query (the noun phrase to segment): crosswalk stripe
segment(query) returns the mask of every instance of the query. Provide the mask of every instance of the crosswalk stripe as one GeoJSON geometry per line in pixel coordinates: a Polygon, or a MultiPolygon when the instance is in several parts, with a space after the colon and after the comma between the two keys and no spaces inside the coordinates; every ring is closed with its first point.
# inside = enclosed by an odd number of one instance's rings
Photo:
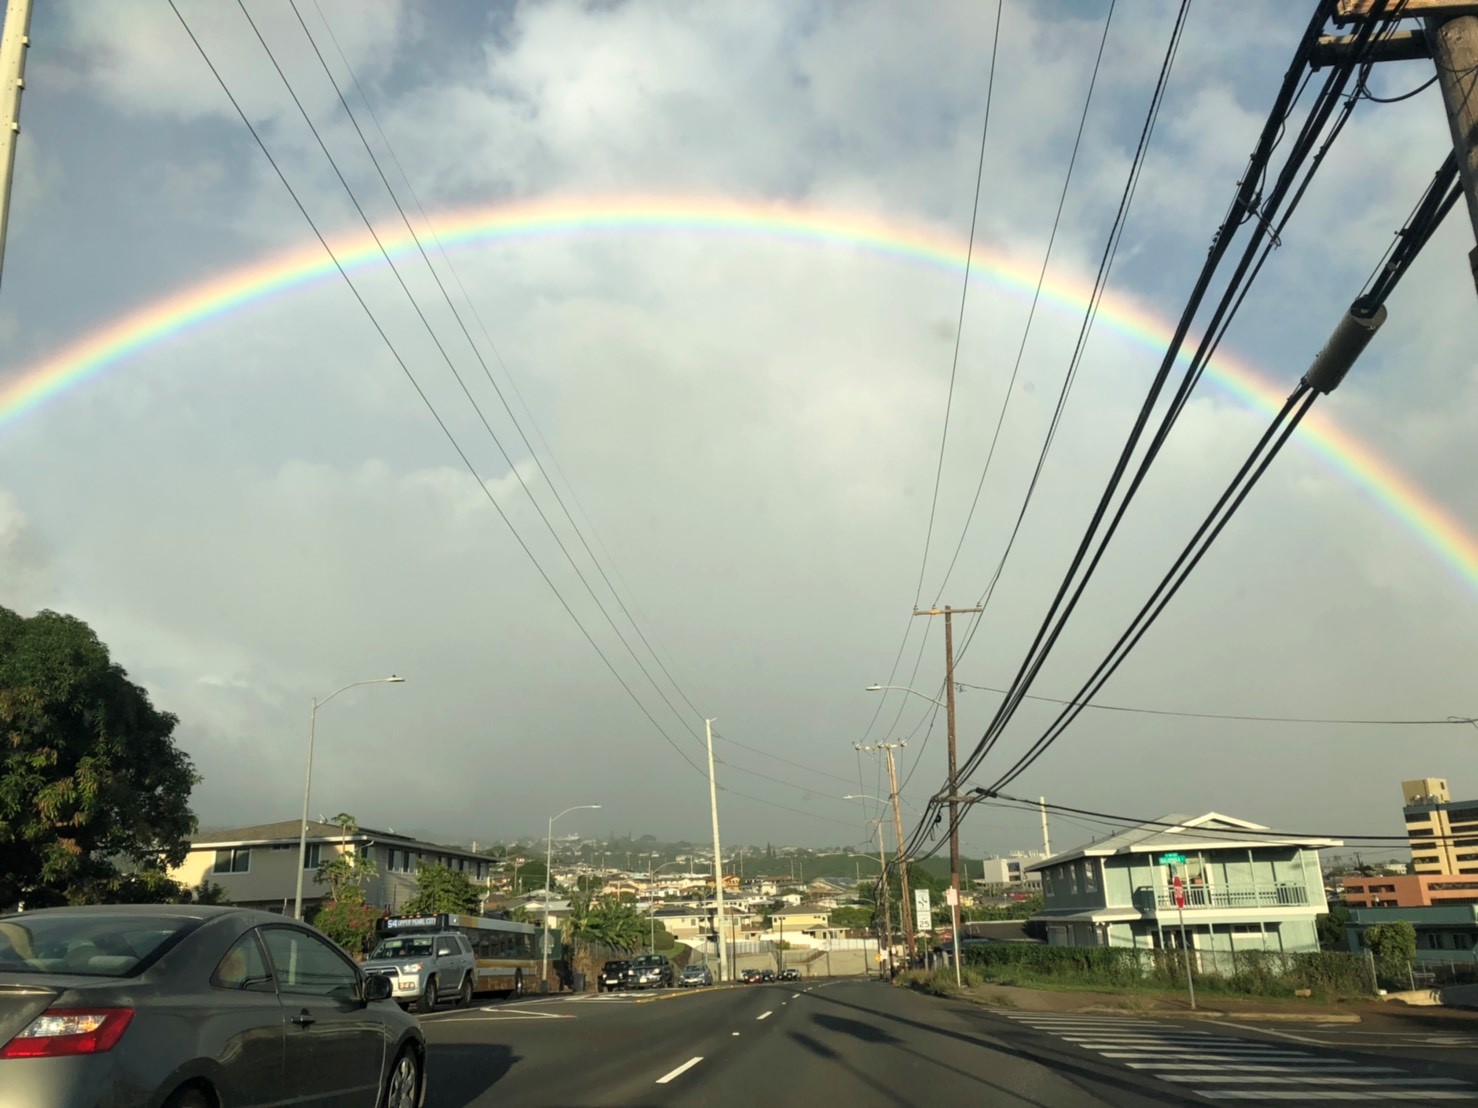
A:
{"type": "Polygon", "coordinates": [[[1369,1102],[1478,1100],[1478,1088],[1459,1078],[1418,1076],[1397,1067],[1359,1064],[1362,1059],[1311,1053],[1308,1049],[1182,1027],[1155,1021],[1118,1018],[1020,1014],[1007,1016],[1016,1024],[1054,1037],[1133,1070],[1209,1100],[1315,1101],[1328,1100],[1369,1102]]]}

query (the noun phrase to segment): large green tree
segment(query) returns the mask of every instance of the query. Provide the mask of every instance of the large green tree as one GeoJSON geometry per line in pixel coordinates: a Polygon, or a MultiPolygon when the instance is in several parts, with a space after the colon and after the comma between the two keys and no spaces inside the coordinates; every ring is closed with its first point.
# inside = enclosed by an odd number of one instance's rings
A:
{"type": "Polygon", "coordinates": [[[402,907],[402,913],[409,915],[428,915],[442,913],[474,913],[479,911],[484,891],[467,878],[465,873],[446,866],[430,866],[422,865],[417,872],[418,893],[402,907]]]}
{"type": "Polygon", "coordinates": [[[184,861],[195,822],[187,802],[197,778],[189,758],[173,743],[176,716],[155,709],[145,689],[133,683],[84,621],[46,610],[28,618],[0,607],[0,907],[23,901],[29,907],[110,899],[125,873],[157,871],[184,861]]]}
{"type": "Polygon", "coordinates": [[[604,898],[583,908],[579,922],[573,933],[575,939],[617,950],[634,950],[646,945],[650,932],[648,919],[631,904],[610,898],[604,898]]]}

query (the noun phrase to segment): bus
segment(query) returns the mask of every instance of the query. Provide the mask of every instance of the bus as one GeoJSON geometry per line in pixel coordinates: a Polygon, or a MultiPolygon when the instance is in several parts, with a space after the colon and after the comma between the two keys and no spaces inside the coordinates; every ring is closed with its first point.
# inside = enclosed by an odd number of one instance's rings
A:
{"type": "MultiPolygon", "coordinates": [[[[474,993],[499,992],[515,996],[537,990],[544,955],[540,944],[541,928],[507,919],[452,913],[424,916],[395,916],[383,918],[377,924],[378,938],[384,938],[388,934],[431,934],[450,930],[459,932],[469,941],[476,959],[474,993]]],[[[552,969],[563,956],[558,931],[550,930],[548,959],[552,969]]]]}

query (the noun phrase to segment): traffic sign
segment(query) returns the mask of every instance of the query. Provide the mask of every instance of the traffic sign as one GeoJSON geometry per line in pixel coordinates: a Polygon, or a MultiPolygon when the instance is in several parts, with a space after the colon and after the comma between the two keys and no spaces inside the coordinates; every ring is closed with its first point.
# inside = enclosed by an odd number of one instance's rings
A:
{"type": "Polygon", "coordinates": [[[1186,861],[1186,856],[1182,853],[1174,852],[1159,854],[1158,861],[1159,865],[1184,864],[1186,861]]]}
{"type": "Polygon", "coordinates": [[[1172,887],[1175,906],[1179,909],[1183,909],[1185,905],[1185,892],[1183,883],[1181,877],[1177,875],[1172,878],[1172,887]]]}
{"type": "Polygon", "coordinates": [[[914,889],[915,909],[917,927],[921,930],[932,930],[932,910],[930,892],[928,888],[914,889]]]}
{"type": "Polygon", "coordinates": [[[958,905],[959,900],[957,891],[952,886],[945,888],[945,898],[947,905],[953,907],[958,905]]]}

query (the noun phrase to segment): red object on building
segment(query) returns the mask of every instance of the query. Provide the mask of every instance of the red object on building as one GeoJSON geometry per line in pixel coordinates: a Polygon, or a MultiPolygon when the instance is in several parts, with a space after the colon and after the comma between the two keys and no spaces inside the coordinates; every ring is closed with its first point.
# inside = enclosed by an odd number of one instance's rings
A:
{"type": "Polygon", "coordinates": [[[1175,905],[1178,909],[1185,907],[1185,892],[1181,876],[1175,875],[1172,880],[1172,888],[1175,905]]]}

